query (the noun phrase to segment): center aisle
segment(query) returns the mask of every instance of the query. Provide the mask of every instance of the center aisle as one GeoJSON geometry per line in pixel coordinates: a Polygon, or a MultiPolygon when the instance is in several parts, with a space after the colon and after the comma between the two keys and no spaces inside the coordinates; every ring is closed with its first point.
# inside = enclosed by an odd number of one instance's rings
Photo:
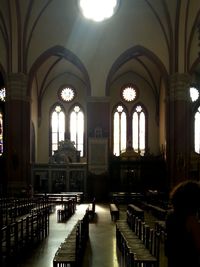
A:
{"type": "Polygon", "coordinates": [[[89,239],[86,248],[83,261],[83,267],[118,267],[120,266],[118,262],[117,255],[116,241],[115,224],[111,219],[109,205],[107,204],[96,204],[95,216],[93,220],[89,225],[89,239]]]}

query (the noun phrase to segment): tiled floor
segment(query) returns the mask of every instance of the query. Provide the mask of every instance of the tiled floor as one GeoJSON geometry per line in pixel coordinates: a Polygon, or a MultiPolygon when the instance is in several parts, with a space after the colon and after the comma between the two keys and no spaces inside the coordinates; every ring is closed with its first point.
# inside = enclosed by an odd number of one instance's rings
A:
{"type": "MultiPolygon", "coordinates": [[[[117,252],[116,244],[115,229],[115,223],[111,219],[109,208],[109,204],[97,204],[96,207],[96,214],[94,220],[89,225],[89,240],[87,244],[85,254],[83,260],[83,267],[123,267],[120,263],[120,258],[117,252]]],[[[50,228],[49,235],[46,239],[42,241],[40,245],[35,248],[25,255],[23,255],[21,262],[17,264],[17,263],[13,266],[20,267],[49,267],[53,266],[53,258],[55,253],[61,242],[63,242],[70,232],[78,218],[82,217],[88,205],[86,204],[82,204],[77,206],[76,213],[65,223],[57,223],[56,213],[53,213],[50,217],[50,228]]],[[[166,263],[165,258],[162,257],[160,267],[166,267],[166,263]]],[[[120,217],[124,216],[123,212],[120,212],[120,217]]]]}

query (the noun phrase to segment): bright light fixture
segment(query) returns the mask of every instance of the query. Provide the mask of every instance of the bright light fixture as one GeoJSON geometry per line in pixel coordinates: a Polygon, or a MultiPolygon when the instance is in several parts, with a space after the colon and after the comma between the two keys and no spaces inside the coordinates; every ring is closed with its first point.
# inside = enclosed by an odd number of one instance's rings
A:
{"type": "Polygon", "coordinates": [[[109,18],[113,15],[116,10],[118,3],[119,0],[79,0],[79,3],[83,14],[86,18],[99,22],[109,18]]]}

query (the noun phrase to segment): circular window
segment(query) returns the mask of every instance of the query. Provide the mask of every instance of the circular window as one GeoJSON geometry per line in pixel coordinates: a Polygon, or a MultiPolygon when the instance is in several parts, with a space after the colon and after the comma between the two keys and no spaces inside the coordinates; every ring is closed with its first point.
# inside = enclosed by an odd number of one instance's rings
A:
{"type": "Polygon", "coordinates": [[[90,19],[97,22],[100,22],[109,18],[113,16],[113,15],[116,11],[119,5],[119,0],[79,0],[79,5],[82,12],[85,18],[90,19]]]}
{"type": "Polygon", "coordinates": [[[69,87],[66,87],[60,90],[60,96],[63,101],[69,102],[73,100],[75,96],[75,92],[73,88],[69,87]]]}
{"type": "Polygon", "coordinates": [[[193,103],[194,102],[199,98],[199,92],[197,88],[195,87],[190,87],[190,97],[193,103]]]}
{"type": "Polygon", "coordinates": [[[136,91],[132,86],[128,86],[122,89],[122,97],[125,101],[129,102],[133,101],[136,97],[136,91]]]}

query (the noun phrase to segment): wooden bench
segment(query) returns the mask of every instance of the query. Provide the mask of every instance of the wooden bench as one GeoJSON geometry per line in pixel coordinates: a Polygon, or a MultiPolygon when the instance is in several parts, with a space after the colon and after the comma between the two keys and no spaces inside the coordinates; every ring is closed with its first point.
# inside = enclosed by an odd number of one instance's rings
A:
{"type": "Polygon", "coordinates": [[[148,209],[151,210],[152,214],[157,218],[160,220],[164,220],[166,219],[167,211],[167,210],[155,205],[150,204],[146,204],[148,205],[148,209]]]}
{"type": "Polygon", "coordinates": [[[16,219],[16,221],[8,224],[0,229],[0,262],[6,262],[12,259],[13,257],[17,256],[22,252],[24,248],[30,247],[35,243],[41,240],[48,236],[49,230],[49,212],[47,207],[46,209],[40,210],[31,214],[27,214],[27,215],[20,218],[16,219]]]}
{"type": "Polygon", "coordinates": [[[89,222],[88,213],[86,210],[86,212],[82,219],[77,222],[68,236],[64,241],[65,242],[61,243],[55,254],[53,261],[53,267],[76,267],[81,265],[83,254],[87,240],[88,240],[89,232],[89,222]]]}
{"type": "Polygon", "coordinates": [[[89,218],[90,219],[92,219],[90,220],[94,219],[95,211],[95,199],[92,199],[94,200],[90,203],[89,204],[87,210],[89,218]]]}
{"type": "Polygon", "coordinates": [[[127,207],[127,219],[129,219],[129,217],[133,216],[133,215],[143,220],[144,220],[144,210],[137,206],[133,204],[128,204],[127,207]]]}
{"type": "Polygon", "coordinates": [[[159,234],[148,226],[141,219],[135,219],[138,220],[137,227],[139,228],[134,232],[129,226],[126,220],[119,220],[116,224],[116,235],[117,245],[120,251],[122,256],[123,266],[145,266],[158,267],[159,263],[159,234]]]}
{"type": "Polygon", "coordinates": [[[119,210],[116,204],[112,203],[110,204],[110,208],[111,220],[114,221],[115,221],[119,219],[119,210]]]}

